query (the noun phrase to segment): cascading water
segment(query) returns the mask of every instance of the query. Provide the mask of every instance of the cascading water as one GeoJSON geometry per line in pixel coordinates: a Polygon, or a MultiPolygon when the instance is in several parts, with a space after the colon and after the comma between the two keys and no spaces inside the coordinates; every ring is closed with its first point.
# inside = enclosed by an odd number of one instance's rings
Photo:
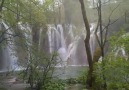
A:
{"type": "MultiPolygon", "coordinates": [[[[49,44],[50,53],[55,52],[59,53],[58,54],[58,58],[59,56],[62,61],[63,61],[63,65],[73,66],[88,65],[87,61],[86,52],[84,41],[84,37],[86,36],[82,35],[74,35],[74,28],[77,28],[71,25],[67,25],[65,28],[61,25],[57,25],[57,27],[53,25],[54,26],[50,25],[49,24],[48,33],[47,31],[48,36],[49,44]],[[67,34],[65,35],[64,36],[64,31],[67,34]]],[[[92,57],[95,49],[96,44],[95,46],[95,37],[94,32],[95,24],[91,24],[91,36],[90,43],[92,55],[92,57]]]]}
{"type": "Polygon", "coordinates": [[[64,63],[62,64],[66,64],[65,63],[67,59],[66,60],[67,56],[67,52],[66,45],[64,37],[64,33],[62,25],[57,25],[57,27],[54,27],[50,25],[48,27],[48,33],[47,31],[48,36],[49,44],[50,53],[54,52],[58,52],[59,56],[58,58],[60,58],[64,63]]]}
{"type": "MultiPolygon", "coordinates": [[[[61,63],[57,65],[60,66],[79,66],[88,65],[87,60],[86,51],[85,47],[84,40],[85,35],[82,35],[86,32],[84,32],[80,35],[76,35],[74,32],[76,28],[74,25],[66,25],[63,27],[64,26],[60,24],[56,26],[52,25],[48,25],[47,40],[49,48],[49,53],[58,52],[58,57],[56,58],[61,60],[61,63]]],[[[18,57],[17,59],[15,50],[13,50],[15,46],[14,43],[13,37],[12,37],[7,34],[3,35],[6,37],[10,37],[11,40],[7,42],[6,46],[3,48],[1,48],[1,60],[2,64],[1,69],[2,71],[9,70],[17,70],[22,68],[17,64],[18,57]]],[[[95,39],[94,32],[95,24],[91,24],[91,36],[90,43],[92,55],[92,57],[95,49],[95,39]]],[[[28,25],[24,27],[24,26],[19,24],[19,28],[22,30],[28,31],[30,32],[24,35],[26,39],[30,39],[26,43],[30,45],[32,43],[30,42],[32,37],[31,34],[31,30],[28,25]]],[[[42,34],[40,36],[39,45],[41,48],[42,44],[42,34]]],[[[5,30],[9,28],[4,22],[3,25],[3,26],[5,30]]],[[[8,30],[8,33],[12,34],[11,30],[8,30]]],[[[40,33],[43,31],[42,29],[40,33]]]]}
{"type": "Polygon", "coordinates": [[[1,59],[0,57],[2,64],[1,62],[2,67],[1,65],[0,71],[4,72],[2,71],[4,71],[19,70],[17,62],[18,57],[17,59],[16,54],[14,50],[14,41],[11,30],[9,28],[3,21],[2,23],[2,30],[5,30],[6,33],[4,35],[1,39],[2,39],[6,38],[7,40],[5,44],[0,46],[1,48],[1,59]]]}
{"type": "Polygon", "coordinates": [[[64,36],[63,29],[61,25],[57,25],[57,28],[50,25],[48,27],[48,31],[47,35],[48,33],[49,44],[49,48],[51,53],[55,51],[57,51],[61,48],[65,48],[65,43],[64,36]]]}
{"type": "MultiPolygon", "coordinates": [[[[88,2],[89,6],[88,4],[89,8],[96,8],[97,6],[98,0],[88,0],[89,4],[88,2]]],[[[101,0],[102,5],[104,5],[113,3],[117,3],[119,1],[117,0],[101,0]]]]}

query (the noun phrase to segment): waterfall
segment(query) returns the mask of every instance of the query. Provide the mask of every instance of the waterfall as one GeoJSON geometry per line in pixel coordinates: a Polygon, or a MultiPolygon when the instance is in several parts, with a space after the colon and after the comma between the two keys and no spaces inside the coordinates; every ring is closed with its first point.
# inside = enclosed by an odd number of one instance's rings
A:
{"type": "Polygon", "coordinates": [[[67,59],[66,60],[67,54],[66,43],[65,42],[64,33],[62,25],[57,25],[57,27],[53,27],[55,26],[53,25],[54,26],[50,25],[48,27],[48,33],[47,31],[49,43],[49,49],[50,53],[55,52],[57,52],[60,59],[63,60],[64,64],[65,63],[67,59]]]}
{"type": "Polygon", "coordinates": [[[2,63],[0,64],[2,65],[0,69],[0,71],[8,71],[15,70],[19,70],[17,62],[18,58],[16,57],[16,53],[14,49],[15,49],[13,36],[12,35],[13,33],[12,32],[7,25],[3,22],[2,23],[2,29],[5,30],[6,30],[6,32],[2,38],[0,39],[2,39],[6,38],[7,40],[5,44],[3,45],[2,43],[0,47],[1,47],[1,58],[0,58],[2,63]]]}
{"type": "MultiPolygon", "coordinates": [[[[57,60],[61,60],[61,63],[58,64],[58,66],[79,66],[88,65],[85,46],[84,40],[86,35],[85,34],[85,30],[83,27],[82,31],[84,31],[80,34],[75,34],[75,32],[76,26],[72,25],[64,25],[58,24],[57,26],[53,25],[48,25],[47,35],[44,37],[47,39],[42,39],[42,34],[43,30],[42,29],[40,30],[39,41],[39,48],[45,47],[45,49],[47,45],[49,48],[43,50],[47,50],[44,52],[48,52],[51,53],[55,52],[58,54],[57,59],[57,60]],[[45,41],[45,46],[44,44],[45,41]]],[[[19,66],[17,61],[18,59],[17,54],[16,56],[15,48],[14,37],[9,35],[13,33],[5,23],[3,23],[3,28],[8,31],[8,34],[5,34],[4,37],[9,38],[9,42],[8,40],[7,43],[4,47],[4,49],[1,45],[0,52],[1,56],[0,59],[2,63],[0,68],[2,71],[13,70],[19,70],[23,69],[23,68],[19,66]]],[[[32,44],[31,28],[28,26],[19,24],[18,27],[19,25],[20,30],[22,30],[25,37],[27,39],[26,42],[29,46],[32,44]]],[[[96,24],[92,23],[90,28],[91,30],[91,36],[90,43],[92,55],[92,57],[96,46],[94,31],[95,25],[96,24]]]]}
{"type": "MultiPolygon", "coordinates": [[[[97,6],[98,0],[88,0],[89,4],[88,2],[88,7],[91,8],[96,8],[97,6]]],[[[113,3],[117,3],[119,1],[117,0],[101,0],[102,5],[110,4],[113,3]]]]}
{"type": "MultiPolygon", "coordinates": [[[[59,56],[62,61],[63,61],[63,65],[77,66],[78,65],[88,65],[87,60],[86,51],[85,47],[84,40],[85,35],[84,34],[83,36],[84,32],[80,35],[75,35],[74,32],[76,27],[73,25],[65,25],[65,27],[63,27],[63,26],[59,24],[60,25],[55,26],[53,25],[49,25],[48,28],[48,33],[47,31],[49,46],[49,51],[50,53],[55,52],[59,53],[58,54],[58,58],[59,56]],[[66,35],[64,33],[65,31],[66,35]]],[[[94,31],[95,25],[95,24],[91,24],[91,36],[90,43],[92,55],[92,57],[96,46],[94,31]]]]}

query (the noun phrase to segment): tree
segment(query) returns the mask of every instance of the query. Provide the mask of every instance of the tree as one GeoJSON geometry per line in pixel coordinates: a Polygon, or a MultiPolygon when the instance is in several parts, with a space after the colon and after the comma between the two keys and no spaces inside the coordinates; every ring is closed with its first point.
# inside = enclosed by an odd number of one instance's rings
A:
{"type": "Polygon", "coordinates": [[[30,46],[29,55],[27,66],[25,70],[23,72],[23,79],[28,81],[26,82],[29,83],[31,87],[31,89],[35,89],[34,88],[37,90],[45,90],[43,89],[48,90],[45,88],[49,88],[47,86],[47,84],[49,84],[55,75],[53,75],[55,70],[55,67],[58,63],[57,58],[56,60],[57,55],[56,53],[50,54],[52,55],[47,55],[47,54],[43,52],[38,50],[36,45],[31,47],[30,46]]]}
{"type": "MultiPolygon", "coordinates": [[[[118,7],[120,4],[119,4],[113,9],[109,15],[108,20],[108,21],[107,25],[103,28],[102,16],[102,12],[101,8],[102,10],[102,6],[103,2],[102,4],[101,0],[98,0],[97,5],[94,6],[97,6],[98,17],[98,21],[97,26],[95,30],[95,33],[96,37],[99,47],[100,50],[99,51],[97,47],[97,51],[101,52],[99,54],[99,56],[97,55],[97,59],[101,58],[100,57],[101,55],[102,57],[102,62],[104,66],[104,64],[103,59],[105,55],[104,56],[105,52],[104,54],[105,50],[105,46],[107,41],[108,31],[109,26],[116,22],[119,18],[111,22],[111,17],[113,13],[118,7]],[[99,31],[99,35],[98,33],[99,31]]],[[[89,70],[88,79],[87,81],[90,87],[92,87],[94,82],[94,78],[95,79],[93,75],[93,70],[94,72],[93,66],[95,62],[97,62],[99,61],[94,59],[94,57],[92,60],[90,48],[89,49],[90,45],[89,47],[90,32],[89,24],[86,14],[86,9],[85,11],[84,1],[82,0],[80,0],[82,13],[84,22],[86,29],[87,34],[86,35],[85,44],[87,56],[88,61],[89,65],[89,70]]],[[[105,80],[104,87],[106,90],[106,82],[105,80]]],[[[105,76],[103,76],[103,79],[105,79],[105,76]]],[[[94,1],[93,2],[95,5],[94,1]]],[[[94,55],[95,56],[96,58],[96,55],[94,55]]],[[[106,3],[108,3],[107,1],[106,3]]]]}
{"type": "Polygon", "coordinates": [[[87,18],[86,13],[84,2],[83,0],[78,0],[80,1],[82,13],[85,26],[86,32],[87,32],[85,41],[83,42],[85,42],[85,46],[87,55],[87,59],[89,64],[89,68],[88,77],[87,83],[89,86],[90,87],[94,86],[93,85],[93,68],[92,57],[90,47],[89,41],[90,39],[90,30],[89,23],[87,18]]]}
{"type": "Polygon", "coordinates": [[[106,80],[107,86],[107,90],[116,89],[120,89],[122,88],[127,89],[129,88],[128,85],[128,70],[127,72],[129,63],[128,58],[128,51],[129,51],[128,47],[129,43],[128,44],[129,37],[128,33],[126,33],[122,30],[116,33],[112,36],[110,37],[109,41],[110,45],[108,53],[104,56],[103,60],[105,61],[103,62],[106,62],[104,66],[103,63],[96,63],[96,65],[94,65],[98,67],[95,67],[96,82],[97,86],[95,87],[100,90],[101,90],[102,86],[105,82],[103,78],[103,74],[104,75],[106,80]],[[116,74],[118,75],[115,75],[116,74]]]}
{"type": "Polygon", "coordinates": [[[2,0],[0,6],[0,11],[1,13],[4,3],[5,0],[2,0]]]}
{"type": "MultiPolygon", "coordinates": [[[[97,6],[98,18],[97,26],[95,30],[95,34],[98,45],[99,46],[101,51],[101,55],[100,55],[102,58],[102,64],[104,68],[105,64],[105,63],[103,59],[104,59],[105,53],[105,47],[108,40],[108,37],[109,27],[115,23],[115,21],[116,23],[119,18],[115,19],[116,20],[111,20],[111,18],[115,10],[119,7],[121,3],[120,3],[112,10],[111,11],[109,14],[108,18],[106,19],[108,19],[108,23],[104,26],[103,26],[102,11],[102,6],[104,3],[103,4],[101,0],[98,0],[97,6]],[[99,31],[99,35],[98,33],[99,31]]],[[[103,74],[104,84],[103,86],[106,90],[107,85],[106,84],[105,76],[103,74]]],[[[105,3],[111,3],[109,1],[105,3]]]]}

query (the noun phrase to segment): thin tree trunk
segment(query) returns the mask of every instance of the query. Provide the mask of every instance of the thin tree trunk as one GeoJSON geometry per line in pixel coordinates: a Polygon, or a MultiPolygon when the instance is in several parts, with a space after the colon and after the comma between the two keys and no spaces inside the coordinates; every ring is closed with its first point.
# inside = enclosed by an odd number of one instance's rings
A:
{"type": "Polygon", "coordinates": [[[101,52],[103,58],[104,56],[104,52],[103,39],[103,33],[102,22],[102,18],[101,5],[101,0],[99,0],[99,18],[100,30],[100,40],[101,38],[100,43],[101,47],[100,45],[101,49],[101,52]]]}
{"type": "Polygon", "coordinates": [[[78,0],[80,1],[82,13],[85,26],[87,34],[86,37],[85,41],[84,39],[86,51],[87,55],[87,59],[89,64],[89,69],[87,83],[89,87],[90,87],[94,86],[92,85],[93,83],[93,74],[92,76],[93,72],[93,68],[92,57],[90,47],[89,41],[90,39],[90,30],[89,23],[87,18],[86,13],[84,2],[83,0],[78,0]]]}
{"type": "MultiPolygon", "coordinates": [[[[102,5],[101,0],[99,0],[99,9],[98,7],[99,11],[99,19],[100,33],[100,46],[101,50],[102,62],[102,68],[104,72],[104,68],[105,64],[103,59],[104,57],[104,43],[103,38],[104,40],[103,34],[104,32],[102,26],[102,9],[101,11],[102,7],[101,3],[102,5]]],[[[106,90],[107,87],[105,75],[103,73],[104,86],[103,86],[105,90],[106,90]]],[[[105,35],[105,37],[106,37],[106,36],[105,35]]]]}
{"type": "Polygon", "coordinates": [[[1,4],[0,5],[0,13],[1,13],[4,3],[5,0],[2,0],[1,4]]]}
{"type": "Polygon", "coordinates": [[[4,3],[5,0],[2,0],[0,4],[0,23],[2,19],[2,10],[4,3]]]}

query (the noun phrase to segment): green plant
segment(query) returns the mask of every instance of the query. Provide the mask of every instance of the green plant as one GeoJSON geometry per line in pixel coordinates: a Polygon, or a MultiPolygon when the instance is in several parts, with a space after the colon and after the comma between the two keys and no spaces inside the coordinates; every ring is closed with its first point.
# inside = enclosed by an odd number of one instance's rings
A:
{"type": "Polygon", "coordinates": [[[104,57],[103,62],[97,63],[96,63],[94,68],[95,70],[94,74],[95,74],[96,78],[95,76],[95,88],[101,90],[103,90],[102,87],[104,80],[102,75],[106,76],[105,77],[105,81],[107,85],[107,89],[110,90],[129,90],[128,84],[129,82],[129,70],[128,72],[129,66],[129,62],[127,56],[128,58],[128,50],[129,42],[128,44],[129,36],[129,35],[124,33],[125,32],[121,31],[117,33],[116,36],[112,36],[110,40],[110,49],[107,55],[104,57]],[[124,56],[123,53],[117,53],[119,49],[119,48],[123,48],[125,52],[124,56]],[[104,67],[103,65],[104,62],[104,67]]]}
{"type": "Polygon", "coordinates": [[[61,80],[57,79],[58,80],[52,80],[48,82],[47,81],[43,87],[42,85],[42,90],[64,90],[65,83],[61,80]]]}
{"type": "Polygon", "coordinates": [[[67,84],[77,84],[78,83],[78,79],[76,78],[70,78],[63,81],[67,84]]]}
{"type": "Polygon", "coordinates": [[[78,83],[84,84],[85,86],[87,78],[88,70],[84,71],[82,71],[80,75],[77,79],[78,83]]]}
{"type": "Polygon", "coordinates": [[[58,53],[54,53],[47,55],[44,53],[39,51],[36,46],[33,46],[29,52],[29,56],[27,66],[25,70],[23,72],[23,76],[22,74],[20,75],[24,77],[22,78],[28,82],[26,83],[29,83],[31,87],[31,89],[35,88],[37,90],[43,90],[41,89],[45,90],[44,89],[49,87],[47,86],[51,84],[48,83],[53,83],[52,85],[56,85],[58,84],[53,82],[53,75],[55,68],[55,66],[59,63],[59,59],[58,61],[56,60],[57,54],[58,53]]]}
{"type": "Polygon", "coordinates": [[[115,58],[117,57],[113,58],[112,58],[111,62],[109,59],[105,60],[106,63],[104,67],[104,71],[102,68],[102,67],[101,63],[97,64],[96,63],[96,68],[95,72],[96,76],[96,87],[101,87],[101,86],[103,83],[103,79],[101,75],[102,72],[105,76],[107,85],[107,89],[110,90],[116,90],[120,89],[120,90],[124,88],[126,90],[128,90],[129,89],[128,85],[129,81],[129,70],[128,72],[129,66],[129,61],[127,61],[124,59],[120,57],[115,58]]]}

